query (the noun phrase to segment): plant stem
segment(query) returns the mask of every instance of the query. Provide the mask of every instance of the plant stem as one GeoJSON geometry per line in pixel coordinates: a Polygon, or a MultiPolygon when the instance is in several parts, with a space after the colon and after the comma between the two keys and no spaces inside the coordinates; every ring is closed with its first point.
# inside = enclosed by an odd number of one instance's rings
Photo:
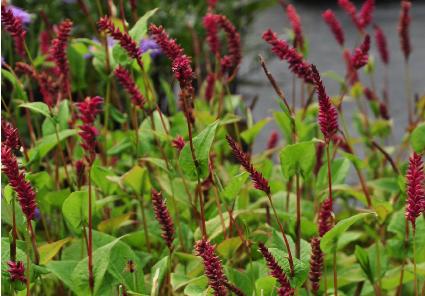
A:
{"type": "Polygon", "coordinates": [[[415,296],[418,296],[418,289],[417,274],[416,257],[416,231],[415,227],[412,228],[413,244],[413,257],[414,275],[414,286],[415,296]]]}
{"type": "Polygon", "coordinates": [[[333,205],[332,186],[332,182],[331,167],[330,148],[329,142],[327,142],[326,145],[327,164],[328,170],[327,169],[328,174],[328,188],[329,198],[331,202],[331,207],[333,211],[333,205]]]}
{"type": "Polygon", "coordinates": [[[148,252],[150,252],[150,242],[148,229],[147,224],[146,216],[144,206],[144,201],[143,194],[142,192],[142,196],[139,198],[136,192],[136,198],[140,200],[140,204],[142,216],[142,221],[144,230],[144,234],[146,242],[146,244],[148,252]]]}
{"type": "Polygon", "coordinates": [[[90,289],[92,294],[93,294],[94,286],[93,263],[92,248],[92,200],[91,196],[92,192],[91,179],[91,164],[88,168],[88,221],[88,263],[89,283],[90,289]]]}
{"type": "Polygon", "coordinates": [[[38,250],[36,240],[35,233],[32,226],[31,220],[28,220],[27,223],[28,230],[31,241],[32,246],[34,253],[34,258],[35,264],[39,265],[40,257],[38,250]]]}
{"type": "Polygon", "coordinates": [[[333,255],[333,271],[334,287],[334,295],[337,296],[338,296],[338,289],[337,276],[336,259],[336,250],[334,250],[333,255]]]}
{"type": "Polygon", "coordinates": [[[282,234],[286,249],[287,249],[288,254],[288,258],[291,274],[291,278],[294,274],[294,266],[292,254],[284,229],[279,219],[276,209],[273,204],[271,194],[269,193],[267,194],[269,201],[270,205],[273,210],[275,218],[280,230],[281,234],[282,234]]]}
{"type": "Polygon", "coordinates": [[[296,181],[296,240],[295,244],[296,250],[296,258],[300,259],[300,252],[301,232],[301,198],[299,174],[298,173],[295,175],[296,181]]]}
{"type": "Polygon", "coordinates": [[[12,198],[12,241],[10,244],[10,260],[14,262],[16,261],[16,243],[17,235],[16,222],[15,203],[15,198],[12,198]]]}
{"type": "Polygon", "coordinates": [[[62,148],[61,150],[60,139],[58,129],[58,127],[56,123],[55,126],[55,131],[57,142],[59,154],[63,163],[64,169],[64,170],[68,184],[72,185],[71,180],[71,179],[68,172],[66,160],[62,148]]]}

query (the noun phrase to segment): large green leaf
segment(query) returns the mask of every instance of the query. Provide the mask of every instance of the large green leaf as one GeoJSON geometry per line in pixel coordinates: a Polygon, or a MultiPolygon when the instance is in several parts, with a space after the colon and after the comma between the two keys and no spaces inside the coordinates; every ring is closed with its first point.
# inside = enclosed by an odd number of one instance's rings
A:
{"type": "MultiPolygon", "coordinates": [[[[57,137],[56,134],[52,134],[42,138],[36,143],[35,147],[30,150],[29,153],[30,160],[36,159],[37,158],[41,159],[45,157],[50,151],[58,145],[57,137]]],[[[58,133],[59,141],[60,142],[71,136],[73,136],[77,134],[77,130],[73,129],[68,129],[61,131],[58,133]]]]}
{"type": "Polygon", "coordinates": [[[373,214],[377,215],[374,213],[360,213],[340,221],[329,231],[325,234],[321,240],[320,246],[322,251],[325,253],[332,253],[336,248],[339,237],[351,226],[358,221],[364,218],[369,215],[373,214]]]}
{"type": "Polygon", "coordinates": [[[131,29],[129,32],[129,34],[136,42],[140,42],[142,38],[146,35],[147,31],[147,26],[149,18],[153,16],[158,10],[158,8],[156,8],[146,12],[143,16],[139,18],[139,19],[131,29]]]}
{"type": "Polygon", "coordinates": [[[314,142],[310,141],[308,142],[304,142],[288,145],[281,151],[280,156],[280,160],[281,164],[282,172],[285,178],[288,179],[297,174],[301,174],[304,176],[308,176],[312,171],[316,156],[315,155],[315,147],[314,142]]]}
{"type": "Polygon", "coordinates": [[[415,128],[411,135],[411,137],[410,142],[412,147],[417,153],[421,153],[425,151],[425,123],[422,123],[415,128]]]}
{"type": "Polygon", "coordinates": [[[30,102],[28,103],[24,103],[18,106],[21,108],[26,108],[36,113],[42,114],[44,116],[50,119],[51,115],[48,105],[42,102],[30,102]]]}
{"type": "Polygon", "coordinates": [[[208,166],[209,154],[211,147],[213,143],[217,127],[218,127],[219,121],[216,121],[208,126],[195,137],[193,139],[193,143],[196,159],[198,162],[198,168],[195,164],[192,157],[190,146],[189,144],[185,145],[180,154],[179,161],[180,166],[184,174],[192,180],[196,180],[198,177],[202,179],[208,176],[209,172],[208,166]]]}
{"type": "MultiPolygon", "coordinates": [[[[62,212],[66,221],[75,229],[73,230],[78,230],[83,223],[87,223],[88,219],[88,191],[76,191],[71,193],[63,203],[62,208],[62,212]]],[[[93,193],[92,198],[93,212],[95,212],[95,198],[93,193]]]]}
{"type": "Polygon", "coordinates": [[[251,127],[240,133],[241,138],[247,143],[249,144],[253,142],[256,137],[261,131],[264,127],[266,125],[270,122],[270,118],[264,118],[256,123],[251,127]]]}
{"type": "Polygon", "coordinates": [[[71,276],[72,278],[72,272],[75,268],[75,267],[78,263],[78,261],[68,260],[63,260],[59,261],[50,261],[47,265],[47,269],[54,275],[64,284],[75,293],[78,294],[78,291],[74,285],[71,276]]]}
{"type": "Polygon", "coordinates": [[[249,176],[249,174],[245,172],[243,172],[231,178],[227,184],[226,185],[222,193],[224,196],[226,200],[231,201],[235,200],[245,183],[249,176]]]}

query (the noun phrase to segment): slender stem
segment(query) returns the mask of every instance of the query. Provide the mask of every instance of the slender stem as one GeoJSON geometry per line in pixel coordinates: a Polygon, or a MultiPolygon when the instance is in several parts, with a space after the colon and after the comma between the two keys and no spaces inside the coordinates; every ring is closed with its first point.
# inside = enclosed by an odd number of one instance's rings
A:
{"type": "Polygon", "coordinates": [[[58,126],[59,125],[55,124],[55,131],[57,142],[59,154],[63,163],[65,175],[69,185],[72,185],[70,176],[68,172],[66,160],[62,149],[60,143],[60,139],[58,130],[58,126]]]}
{"type": "MultiPolygon", "coordinates": [[[[377,296],[381,296],[382,294],[382,290],[381,285],[382,287],[381,274],[381,257],[380,244],[379,233],[376,239],[376,244],[377,262],[377,277],[378,277],[376,285],[376,292],[375,292],[377,296]]],[[[379,226],[378,228],[378,233],[379,231],[379,226]]]]}
{"type": "Polygon", "coordinates": [[[334,287],[334,295],[337,296],[338,296],[338,291],[337,274],[337,269],[336,264],[337,266],[336,255],[336,250],[334,250],[333,255],[333,271],[334,287]]]}
{"type": "Polygon", "coordinates": [[[410,69],[408,61],[406,59],[405,64],[405,91],[407,104],[408,112],[408,120],[409,126],[413,121],[413,116],[412,111],[413,113],[412,106],[412,99],[410,81],[410,69]]]}
{"type": "Polygon", "coordinates": [[[35,233],[32,226],[31,220],[28,220],[27,223],[28,230],[31,241],[32,246],[34,253],[34,258],[35,264],[39,265],[40,257],[38,250],[36,240],[35,233]]]}
{"type": "Polygon", "coordinates": [[[92,200],[91,196],[92,192],[91,177],[91,164],[88,168],[88,221],[88,264],[89,280],[89,284],[91,292],[93,295],[94,285],[93,265],[92,250],[92,200]]]}
{"type": "Polygon", "coordinates": [[[274,206],[271,195],[270,193],[267,194],[269,201],[270,205],[273,210],[275,218],[280,230],[281,234],[282,234],[286,249],[287,249],[288,254],[288,258],[291,274],[292,277],[294,274],[294,266],[292,254],[284,229],[280,221],[275,207],[274,206]]]}
{"type": "Polygon", "coordinates": [[[414,286],[415,296],[418,296],[418,290],[417,273],[416,256],[416,231],[415,227],[412,228],[413,242],[413,257],[414,275],[414,286]]]}
{"type": "Polygon", "coordinates": [[[31,260],[29,254],[27,254],[27,264],[26,281],[26,295],[29,296],[31,295],[30,288],[30,270],[31,260]]]}
{"type": "Polygon", "coordinates": [[[295,174],[296,182],[296,240],[295,244],[296,250],[296,258],[300,259],[300,252],[301,232],[301,198],[299,174],[295,174]]]}
{"type": "Polygon", "coordinates": [[[139,198],[136,192],[136,199],[137,197],[140,201],[140,204],[142,216],[142,221],[144,229],[144,234],[146,242],[148,253],[151,250],[149,234],[147,224],[146,216],[144,206],[144,202],[143,193],[142,196],[139,198]]]}
{"type": "Polygon", "coordinates": [[[14,262],[16,261],[16,243],[17,235],[16,222],[15,203],[15,198],[12,198],[12,241],[10,244],[10,260],[14,262]]]}
{"type": "Polygon", "coordinates": [[[333,210],[333,204],[332,187],[332,183],[331,166],[330,150],[330,146],[328,141],[326,144],[327,166],[328,168],[328,186],[329,198],[331,202],[331,207],[333,210]]]}

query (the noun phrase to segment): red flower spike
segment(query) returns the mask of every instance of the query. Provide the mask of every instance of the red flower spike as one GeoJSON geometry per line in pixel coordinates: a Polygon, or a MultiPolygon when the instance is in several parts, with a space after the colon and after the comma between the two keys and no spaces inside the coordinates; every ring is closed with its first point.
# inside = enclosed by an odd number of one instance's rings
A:
{"type": "Polygon", "coordinates": [[[414,229],[415,229],[415,223],[416,219],[425,209],[425,181],[424,166],[422,157],[419,153],[414,152],[409,160],[409,164],[408,169],[406,174],[407,192],[406,219],[411,222],[414,229]]]}
{"type": "Polygon", "coordinates": [[[122,32],[116,27],[108,16],[104,16],[97,23],[99,30],[108,34],[115,40],[119,43],[121,47],[125,49],[130,57],[137,60],[141,62],[142,51],[134,39],[133,40],[127,32],[122,32]]]}
{"type": "Polygon", "coordinates": [[[214,295],[219,296],[226,296],[227,294],[225,284],[227,281],[226,277],[224,273],[221,261],[215,253],[215,247],[209,242],[205,238],[198,241],[195,245],[196,255],[201,257],[203,261],[204,265],[205,274],[207,277],[209,282],[209,286],[214,290],[214,295]]]}
{"type": "Polygon", "coordinates": [[[162,235],[161,235],[165,242],[167,246],[171,251],[172,245],[174,238],[174,225],[167,207],[165,202],[162,196],[161,192],[159,192],[152,188],[151,194],[153,207],[157,221],[158,221],[162,230],[162,235]]]}
{"type": "Polygon", "coordinates": [[[178,135],[175,139],[172,140],[172,147],[173,147],[180,153],[183,148],[184,148],[185,144],[185,142],[182,136],[178,135]]]}
{"type": "Polygon", "coordinates": [[[276,147],[279,141],[279,135],[277,131],[272,131],[272,132],[269,137],[267,144],[267,150],[272,149],[276,147]]]}
{"type": "Polygon", "coordinates": [[[294,47],[297,48],[303,49],[304,47],[304,41],[301,23],[301,20],[295,8],[292,4],[288,4],[286,8],[286,13],[291,24],[294,34],[294,47]]]}
{"type": "Polygon", "coordinates": [[[7,271],[9,274],[11,281],[20,281],[24,283],[26,282],[25,271],[25,267],[22,261],[12,262],[14,261],[8,261],[7,263],[9,267],[7,271]]]}
{"type": "Polygon", "coordinates": [[[12,149],[13,150],[19,150],[21,146],[21,143],[18,130],[10,123],[8,121],[2,120],[1,123],[1,128],[2,144],[12,149]]]}
{"type": "Polygon", "coordinates": [[[333,217],[332,206],[332,202],[330,198],[328,198],[322,202],[319,213],[318,222],[319,233],[320,237],[321,237],[333,227],[333,217]]]}
{"type": "Polygon", "coordinates": [[[214,95],[215,81],[215,74],[213,73],[209,73],[206,79],[205,97],[205,98],[208,102],[212,99],[214,95]]]}
{"type": "Polygon", "coordinates": [[[322,81],[319,73],[313,64],[311,68],[313,73],[313,82],[316,89],[317,95],[318,93],[319,109],[318,120],[321,131],[323,134],[326,142],[329,142],[332,137],[338,130],[338,116],[336,108],[332,104],[330,99],[326,92],[324,85],[322,81]]]}
{"type": "Polygon", "coordinates": [[[219,52],[219,45],[218,30],[217,25],[218,27],[218,15],[210,13],[209,13],[204,16],[203,21],[203,25],[206,31],[207,35],[206,39],[210,49],[213,54],[218,54],[219,52]]]}
{"type": "Polygon", "coordinates": [[[295,50],[297,49],[290,47],[286,41],[277,38],[277,35],[269,29],[264,32],[262,38],[268,43],[272,46],[272,51],[282,60],[286,60],[289,64],[289,68],[293,73],[306,82],[309,83],[313,82],[312,76],[311,65],[304,61],[302,55],[295,50]]]}
{"type": "Polygon", "coordinates": [[[379,112],[381,117],[386,120],[390,120],[390,116],[387,106],[384,102],[380,102],[379,105],[379,112]]]}
{"type": "Polygon", "coordinates": [[[368,63],[368,59],[369,59],[368,55],[370,47],[370,36],[366,35],[362,43],[359,47],[355,49],[353,54],[351,57],[351,62],[354,68],[357,70],[364,66],[368,63]]]}
{"type": "Polygon", "coordinates": [[[25,180],[25,175],[23,171],[19,171],[18,163],[16,158],[12,152],[11,148],[2,143],[1,148],[1,160],[3,165],[2,170],[8,178],[8,182],[17,194],[17,198],[22,210],[28,221],[33,219],[35,215],[36,203],[36,195],[34,190],[29,182],[25,180]]]}
{"type": "Polygon", "coordinates": [[[380,54],[381,59],[384,64],[388,65],[389,61],[389,53],[387,45],[387,41],[385,36],[381,28],[377,25],[374,26],[376,44],[377,44],[379,54],[380,54]]]}
{"type": "Polygon", "coordinates": [[[126,69],[121,66],[118,66],[114,71],[114,73],[117,79],[120,83],[125,89],[127,93],[131,96],[132,104],[142,109],[146,101],[144,97],[139,90],[130,74],[126,69]]]}
{"type": "Polygon", "coordinates": [[[25,56],[25,45],[24,47],[25,41],[26,31],[25,31],[21,20],[13,14],[12,10],[7,8],[4,4],[1,7],[1,20],[3,27],[12,37],[14,41],[17,52],[20,56],[25,56]]]}
{"type": "Polygon", "coordinates": [[[276,279],[279,283],[281,287],[278,290],[278,295],[282,295],[289,296],[294,295],[294,289],[292,289],[286,275],[276,260],[263,243],[259,243],[259,250],[262,254],[264,258],[269,269],[270,275],[276,279]]]}
{"type": "Polygon", "coordinates": [[[313,294],[316,295],[320,287],[320,279],[322,274],[323,262],[323,254],[320,248],[320,238],[316,237],[314,237],[311,241],[311,251],[310,264],[309,281],[310,279],[313,294]]]}
{"type": "Polygon", "coordinates": [[[75,162],[76,176],[77,182],[77,186],[79,187],[83,186],[86,182],[85,168],[86,168],[84,161],[80,160],[78,160],[75,162]]]}
{"type": "Polygon", "coordinates": [[[338,0],[338,3],[341,8],[350,16],[353,22],[360,31],[364,30],[363,29],[357,17],[357,10],[354,4],[349,0],[338,0]]]}
{"type": "Polygon", "coordinates": [[[241,46],[240,35],[234,26],[227,17],[223,16],[224,15],[219,15],[218,22],[219,20],[219,24],[226,34],[227,44],[227,50],[228,52],[226,56],[224,56],[221,62],[222,70],[224,72],[228,71],[233,68],[234,70],[238,67],[241,62],[242,58],[241,51],[242,51],[241,46]]]}
{"type": "Polygon", "coordinates": [[[344,32],[340,23],[331,9],[327,9],[322,15],[323,18],[331,30],[336,40],[340,46],[344,46],[344,42],[345,40],[344,36],[344,32]]]}
{"type": "Polygon", "coordinates": [[[400,16],[398,29],[400,40],[401,48],[404,55],[406,62],[409,58],[411,51],[411,46],[409,32],[409,28],[411,20],[410,13],[411,6],[411,2],[410,1],[402,0],[401,5],[401,12],[400,16]]]}
{"type": "Polygon", "coordinates": [[[246,153],[242,151],[241,147],[228,135],[226,138],[233,152],[234,156],[238,161],[245,169],[249,173],[252,180],[255,188],[264,192],[267,194],[270,194],[271,190],[268,182],[261,173],[256,170],[250,161],[249,157],[246,153]]]}
{"type": "Polygon", "coordinates": [[[362,6],[359,12],[358,17],[358,21],[360,26],[364,29],[372,22],[374,7],[375,9],[375,0],[366,0],[362,6]]]}
{"type": "Polygon", "coordinates": [[[70,20],[66,19],[59,26],[57,32],[57,37],[52,41],[52,45],[50,49],[51,58],[52,58],[56,66],[57,71],[59,72],[62,77],[63,89],[66,94],[69,90],[70,85],[69,76],[69,65],[67,57],[67,51],[68,41],[73,24],[70,20]]]}

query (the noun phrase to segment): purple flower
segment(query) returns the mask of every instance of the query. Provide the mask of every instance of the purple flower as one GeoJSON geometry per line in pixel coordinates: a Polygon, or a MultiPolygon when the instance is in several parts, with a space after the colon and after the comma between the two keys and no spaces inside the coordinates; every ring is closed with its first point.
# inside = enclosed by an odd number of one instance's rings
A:
{"type": "Polygon", "coordinates": [[[142,39],[140,43],[140,47],[142,51],[142,53],[149,51],[150,53],[151,58],[154,58],[158,56],[162,53],[160,46],[152,39],[148,38],[144,38],[146,39],[142,39]]]}
{"type": "Polygon", "coordinates": [[[27,12],[21,8],[17,7],[13,5],[8,5],[8,9],[9,7],[12,11],[14,16],[20,19],[23,24],[26,25],[30,23],[31,23],[31,15],[27,12]]]}

